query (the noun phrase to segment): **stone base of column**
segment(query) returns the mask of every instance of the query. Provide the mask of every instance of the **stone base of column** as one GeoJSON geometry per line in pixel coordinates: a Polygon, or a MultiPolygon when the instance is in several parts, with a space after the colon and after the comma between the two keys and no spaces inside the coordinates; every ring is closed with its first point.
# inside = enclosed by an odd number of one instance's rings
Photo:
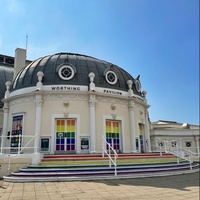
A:
{"type": "Polygon", "coordinates": [[[90,154],[95,154],[97,152],[95,151],[90,151],[90,154]]]}
{"type": "Polygon", "coordinates": [[[32,165],[38,165],[41,161],[44,155],[40,153],[34,153],[32,156],[32,165]]]}
{"type": "Polygon", "coordinates": [[[135,150],[134,150],[130,152],[133,153],[141,153],[139,152],[135,150]]]}

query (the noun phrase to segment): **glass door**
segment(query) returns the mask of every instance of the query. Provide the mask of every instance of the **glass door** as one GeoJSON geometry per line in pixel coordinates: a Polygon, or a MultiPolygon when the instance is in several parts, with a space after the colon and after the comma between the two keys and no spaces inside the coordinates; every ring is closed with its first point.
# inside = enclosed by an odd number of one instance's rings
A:
{"type": "Polygon", "coordinates": [[[56,151],[70,153],[75,152],[76,148],[76,141],[75,134],[76,136],[75,129],[75,120],[73,119],[56,119],[56,151]]]}
{"type": "MultiPolygon", "coordinates": [[[[106,141],[111,145],[113,149],[117,151],[119,153],[121,151],[120,130],[120,125],[119,121],[110,120],[106,120],[106,141]]],[[[107,146],[107,151],[108,149],[108,144],[107,146]]]]}

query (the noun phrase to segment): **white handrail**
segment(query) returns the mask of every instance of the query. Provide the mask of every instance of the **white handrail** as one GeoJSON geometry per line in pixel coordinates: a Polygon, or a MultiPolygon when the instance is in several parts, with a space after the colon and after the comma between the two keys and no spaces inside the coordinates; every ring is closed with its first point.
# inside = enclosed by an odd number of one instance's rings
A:
{"type": "MultiPolygon", "coordinates": [[[[34,149],[37,147],[28,147],[28,146],[33,140],[37,135],[35,136],[22,136],[25,137],[31,138],[26,144],[26,145],[22,147],[23,146],[20,146],[22,141],[22,137],[19,137],[20,139],[18,143],[18,147],[2,147],[1,145],[1,152],[3,152],[3,149],[16,149],[18,150],[17,154],[13,154],[9,153],[7,156],[8,160],[8,175],[10,175],[11,157],[12,158],[17,158],[24,149],[34,149]]],[[[11,137],[14,137],[12,136],[1,136],[1,138],[4,137],[11,139],[11,137]]]]}
{"type": "MultiPolygon", "coordinates": [[[[3,150],[8,150],[15,149],[17,150],[16,153],[19,154],[25,149],[33,149],[33,151],[34,153],[34,149],[37,147],[31,146],[32,147],[28,146],[35,138],[36,136],[37,138],[37,135],[31,136],[20,136],[22,137],[17,136],[13,136],[11,135],[9,136],[1,136],[1,139],[5,138],[10,139],[13,137],[18,137],[20,138],[19,139],[18,146],[16,147],[10,147],[12,146],[6,147],[2,145],[4,144],[1,144],[0,150],[1,148],[1,153],[3,153],[3,150]],[[26,146],[22,146],[22,142],[23,138],[30,138],[30,140],[28,140],[28,142],[24,145],[26,146]]],[[[9,153],[4,153],[7,154],[11,154],[9,153]]]]}
{"type": "Polygon", "coordinates": [[[192,169],[192,165],[193,161],[192,162],[191,156],[192,156],[196,155],[191,151],[182,147],[178,146],[177,142],[173,147],[172,142],[176,141],[175,140],[171,141],[173,140],[163,140],[159,138],[158,137],[158,142],[161,142],[159,144],[163,143],[164,146],[159,145],[160,154],[162,155],[162,151],[163,149],[166,153],[170,153],[176,156],[177,158],[177,163],[179,163],[179,158],[181,158],[189,162],[190,164],[190,169],[192,169]],[[188,157],[185,156],[188,155],[188,157]]]}
{"type": "Polygon", "coordinates": [[[109,167],[111,167],[111,162],[112,162],[115,168],[115,176],[117,176],[117,162],[116,162],[118,155],[111,145],[106,140],[103,136],[101,136],[102,142],[102,157],[104,157],[104,154],[105,152],[109,159],[109,167]],[[112,151],[114,155],[114,159],[113,161],[111,154],[112,156],[111,151],[112,151]],[[105,147],[107,145],[108,145],[108,153],[107,150],[105,147]]]}

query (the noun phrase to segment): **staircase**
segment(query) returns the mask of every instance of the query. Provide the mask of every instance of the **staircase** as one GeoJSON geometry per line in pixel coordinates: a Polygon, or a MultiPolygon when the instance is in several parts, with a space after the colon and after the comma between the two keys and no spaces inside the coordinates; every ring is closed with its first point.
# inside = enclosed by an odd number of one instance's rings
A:
{"type": "Polygon", "coordinates": [[[199,170],[199,165],[192,162],[192,170],[190,163],[180,159],[177,164],[177,158],[170,154],[162,154],[162,156],[158,153],[149,153],[147,154],[118,154],[116,171],[112,164],[109,160],[107,156],[104,157],[100,154],[78,155],[45,155],[41,163],[37,166],[33,166],[31,165],[26,168],[20,169],[20,172],[14,172],[9,176],[4,176],[4,181],[13,182],[37,182],[60,181],[83,180],[113,179],[128,178],[150,177],[153,176],[163,176],[179,174],[187,173],[191,173],[199,170]]]}

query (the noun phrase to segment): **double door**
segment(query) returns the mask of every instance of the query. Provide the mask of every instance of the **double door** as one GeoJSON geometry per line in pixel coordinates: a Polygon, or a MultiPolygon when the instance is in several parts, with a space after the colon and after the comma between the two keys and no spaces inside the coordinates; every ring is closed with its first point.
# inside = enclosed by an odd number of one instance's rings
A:
{"type": "Polygon", "coordinates": [[[72,153],[76,151],[76,130],[75,119],[56,119],[56,151],[70,153],[72,153]]]}
{"type": "MultiPolygon", "coordinates": [[[[121,140],[120,127],[120,123],[119,121],[111,120],[106,120],[106,141],[111,145],[113,149],[117,151],[118,153],[121,152],[121,140]]],[[[108,144],[107,146],[107,151],[108,149],[108,144]]]]}

